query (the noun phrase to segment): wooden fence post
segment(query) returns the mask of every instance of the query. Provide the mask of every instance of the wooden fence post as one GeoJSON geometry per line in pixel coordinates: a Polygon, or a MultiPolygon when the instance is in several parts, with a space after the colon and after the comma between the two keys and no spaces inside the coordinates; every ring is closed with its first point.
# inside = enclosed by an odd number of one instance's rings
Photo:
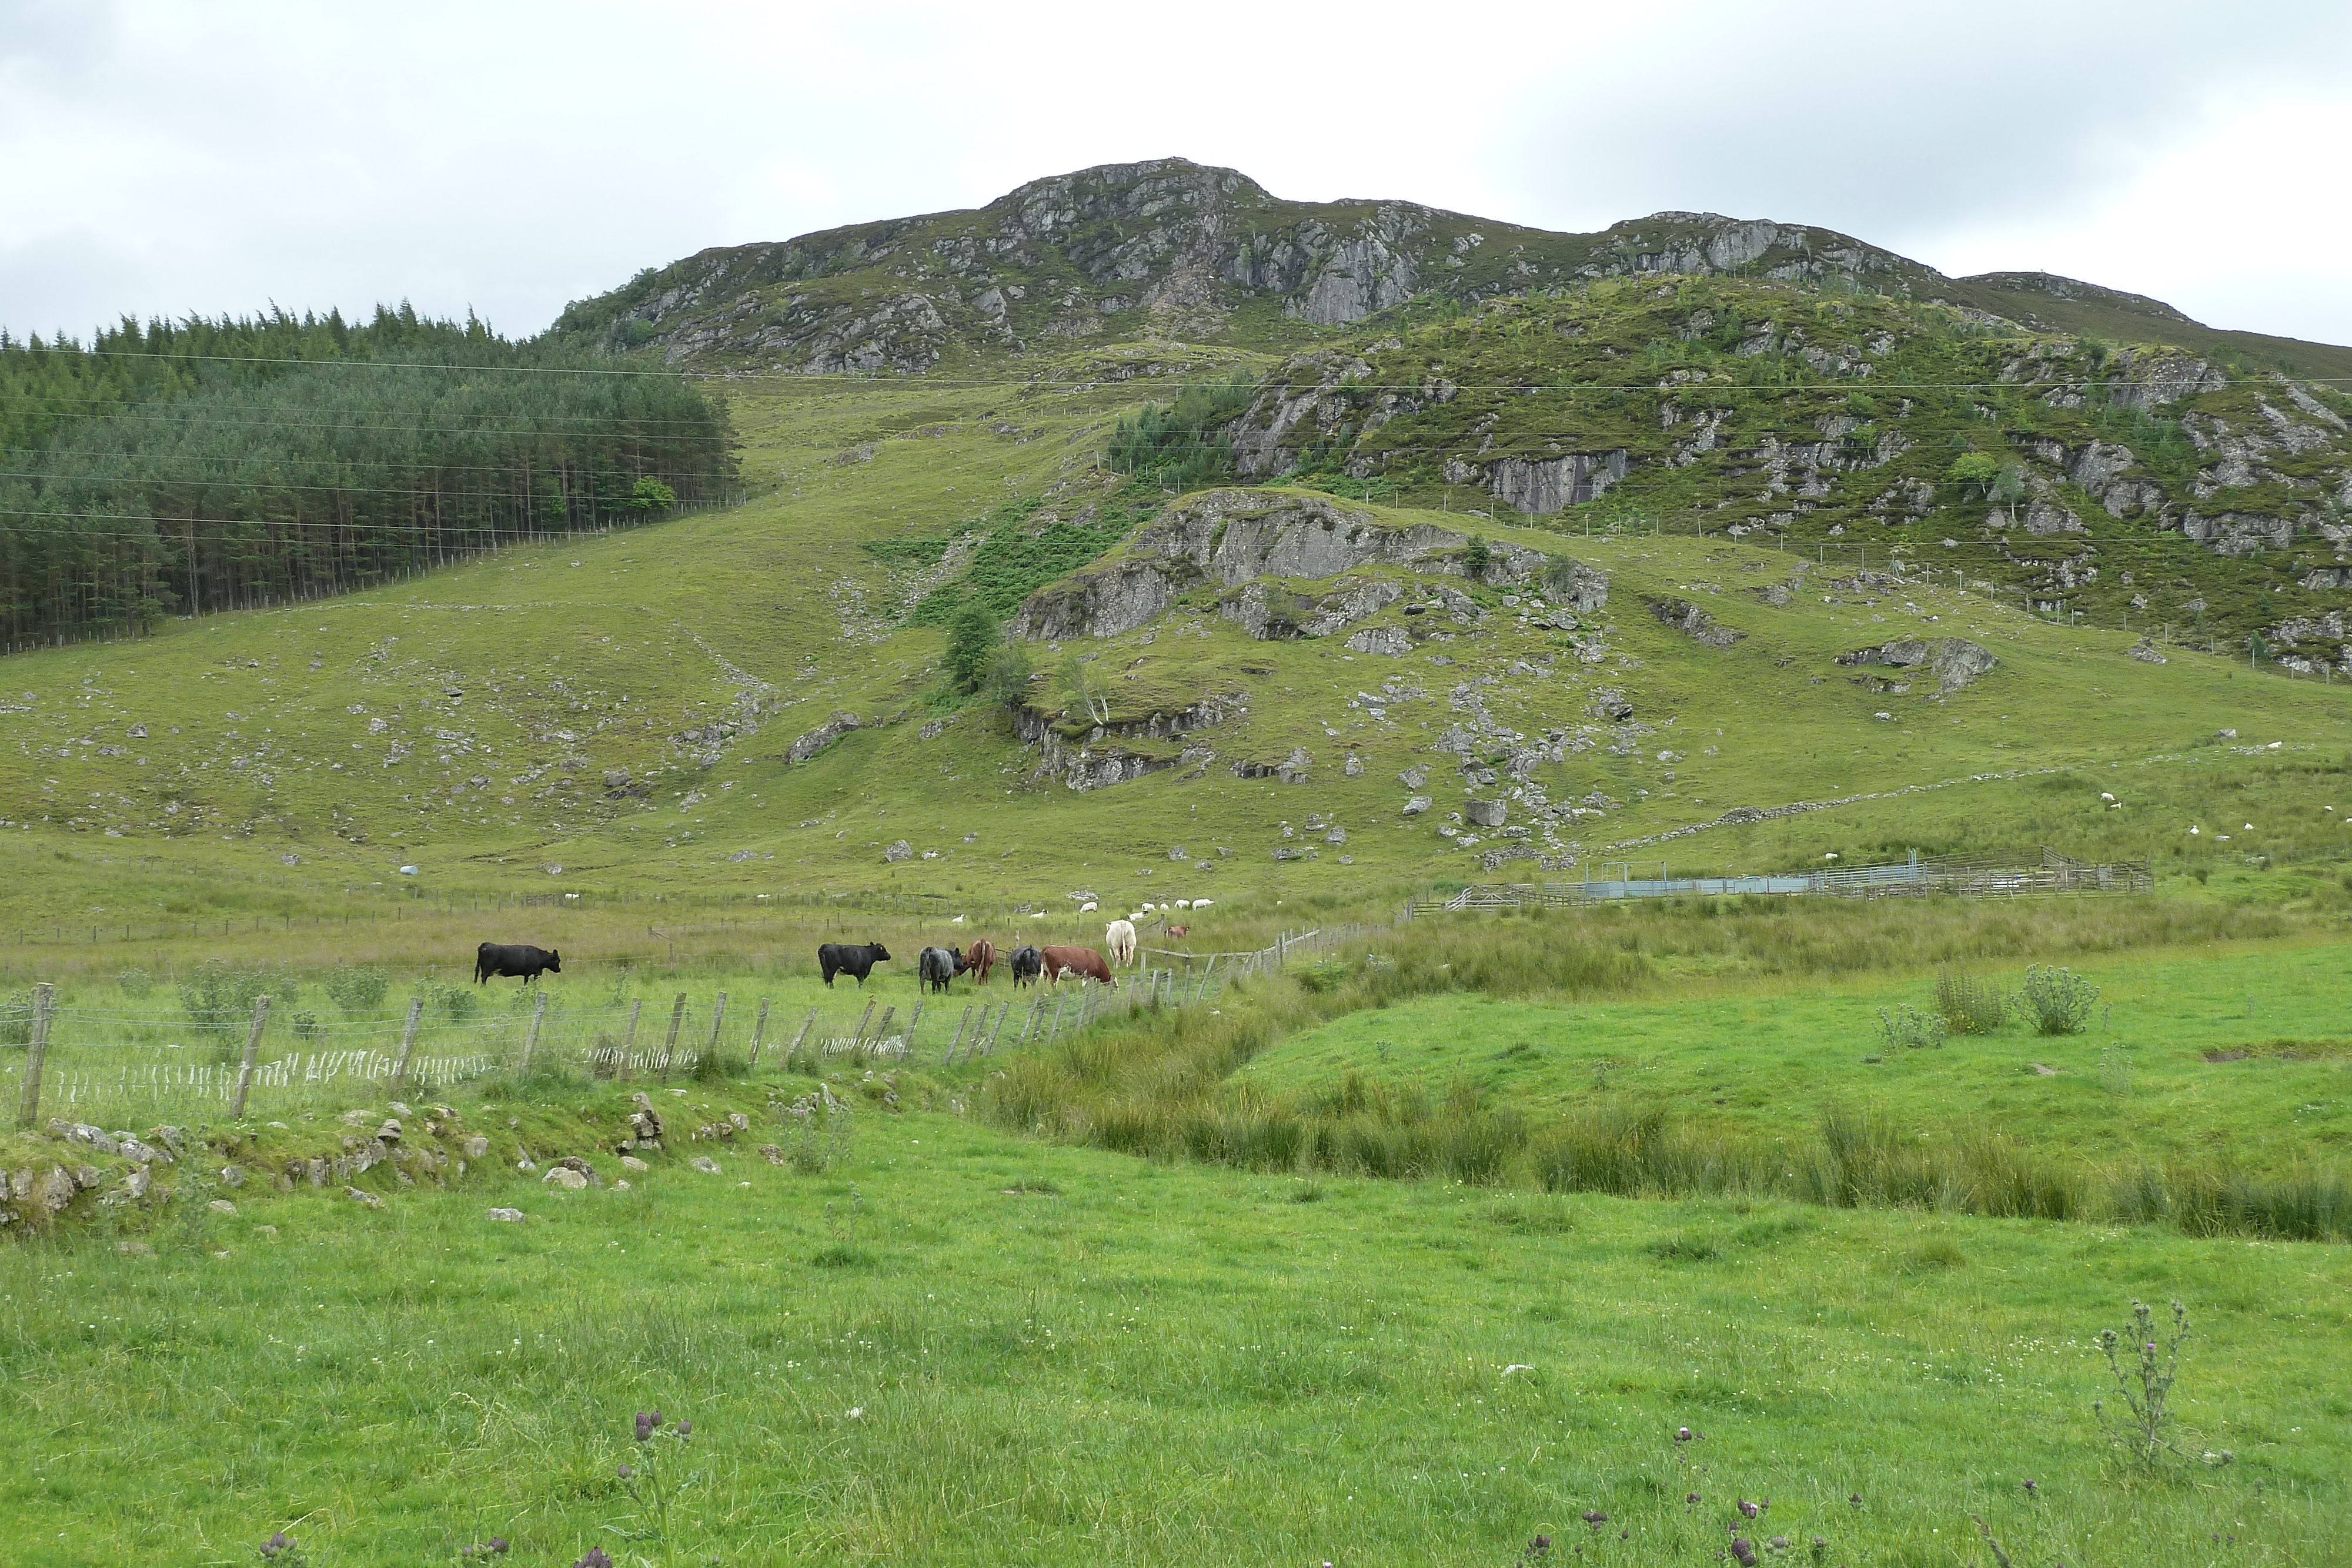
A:
{"type": "Polygon", "coordinates": [[[269,1007],[269,998],[264,995],[257,998],[254,1014],[247,1044],[243,1054],[232,1107],[232,1120],[241,1120],[244,1116],[250,1085],[269,1007]]]}
{"type": "Polygon", "coordinates": [[[671,1020],[668,1029],[659,1072],[666,1079],[674,1061],[677,1043],[681,1028],[687,1003],[687,994],[682,992],[676,995],[671,1020]]]}
{"type": "Polygon", "coordinates": [[[797,1056],[813,1028],[818,1015],[818,1009],[813,1008],[796,1037],[793,1045],[787,1053],[786,1065],[789,1071],[793,1059],[797,1056]]]}
{"type": "Polygon", "coordinates": [[[35,1125],[38,1115],[42,1072],[48,1043],[54,1008],[54,985],[44,981],[36,988],[34,1015],[20,1103],[19,1125],[29,1129],[35,1125]]]}
{"type": "Polygon", "coordinates": [[[920,1020],[926,1005],[925,1000],[919,998],[908,1028],[907,1036],[910,1052],[914,1047],[919,1031],[920,1020]]]}
{"type": "Polygon", "coordinates": [[[547,1005],[547,992],[541,988],[536,990],[532,1017],[526,1036],[518,1072],[523,1074],[528,1073],[541,1030],[547,1005]]]}
{"type": "Polygon", "coordinates": [[[993,1054],[1001,1039],[1013,1004],[1009,1000],[1000,1007],[995,1030],[991,1037],[987,1051],[989,1054],[993,1054]]]}
{"type": "Polygon", "coordinates": [[[878,1004],[877,999],[869,1001],[860,1019],[853,1038],[852,1051],[856,1051],[861,1047],[869,1023],[878,1004]]]}
{"type": "Polygon", "coordinates": [[[399,1054],[392,1079],[392,1096],[398,1099],[404,1093],[407,1075],[419,1027],[424,1003],[423,996],[413,997],[404,1025],[399,1054]]]}
{"type": "Polygon", "coordinates": [[[616,1068],[616,1076],[625,1079],[628,1077],[634,1048],[634,1042],[643,1005],[643,998],[633,998],[619,1061],[616,1068]]]}
{"type": "Polygon", "coordinates": [[[705,1061],[715,1060],[718,1052],[727,998],[724,990],[716,994],[711,1028],[704,1058],[705,1061]]]}
{"type": "Polygon", "coordinates": [[[750,1063],[752,1070],[756,1070],[770,1014],[770,998],[763,997],[761,1001],[752,1039],[750,1063]]]}
{"type": "Polygon", "coordinates": [[[960,1019],[955,1035],[942,1061],[942,1066],[951,1064],[958,1048],[961,1043],[965,1030],[970,1022],[972,1009],[968,1005],[960,1019]]]}

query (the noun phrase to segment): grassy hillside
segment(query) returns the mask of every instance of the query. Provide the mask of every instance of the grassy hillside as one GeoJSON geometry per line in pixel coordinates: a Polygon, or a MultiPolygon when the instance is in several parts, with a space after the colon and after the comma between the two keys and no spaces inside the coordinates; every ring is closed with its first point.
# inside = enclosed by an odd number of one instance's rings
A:
{"type": "MultiPolygon", "coordinates": [[[[1028,898],[1281,897],[1481,875],[1496,839],[1464,852],[1436,831],[1468,796],[1506,791],[1432,747],[1457,726],[1475,730],[1474,768],[1505,762],[1503,733],[1558,737],[1562,757],[1528,772],[1552,802],[1593,802],[1519,847],[1559,858],[1668,856],[1678,868],[1751,870],[1922,851],[2053,848],[2221,873],[2339,860],[2324,788],[2343,766],[2345,692],[2174,647],[2161,665],[2129,656],[2139,632],[2037,618],[1969,572],[1892,576],[1849,539],[1797,551],[1729,538],[1573,532],[1475,519],[1491,544],[1567,556],[1609,576],[1609,602],[1567,633],[1528,618],[1527,594],[1436,572],[1391,579],[1465,587],[1479,620],[1397,658],[1349,653],[1339,637],[1258,642],[1198,596],[1130,633],[1032,648],[1034,706],[1067,716],[1066,659],[1083,659],[1113,721],[1234,698],[1200,777],[1164,772],[1083,794],[1052,779],[997,710],[943,693],[937,628],[898,623],[928,592],[960,580],[982,534],[1180,512],[1194,500],[1138,494],[1094,459],[1132,385],[1080,381],[1028,386],[789,384],[737,397],[754,501],[729,511],[528,549],[316,605],[174,623],[150,640],[12,656],[0,735],[0,829],[37,853],[7,894],[21,913],[205,908],[261,875],[287,896],[394,883],[404,863],[429,887],[530,891],[923,888],[1028,898]],[[1948,695],[1833,660],[1903,634],[1967,637],[2000,660],[1991,673],[1948,695]],[[811,761],[787,763],[788,745],[839,708],[865,721],[811,761]],[[1717,647],[1660,618],[1652,601],[1696,604],[1741,640],[1717,647]],[[1276,764],[1307,751],[1304,783],[1234,777],[1232,763],[1276,764]],[[1847,800],[1837,810],[1722,823],[1727,810],[1847,800]],[[134,909],[83,892],[115,878],[153,888],[134,909]],[[1411,768],[1427,768],[1433,811],[1402,818],[1411,768]],[[884,863],[898,840],[940,859],[884,863]],[[868,545],[948,539],[908,554],[868,545]]],[[[1379,525],[1464,525],[1439,507],[1349,506],[1379,525]]],[[[1418,625],[1400,600],[1360,627],[1418,625]]],[[[1277,509],[1302,493],[1257,492],[1277,509]]]]}

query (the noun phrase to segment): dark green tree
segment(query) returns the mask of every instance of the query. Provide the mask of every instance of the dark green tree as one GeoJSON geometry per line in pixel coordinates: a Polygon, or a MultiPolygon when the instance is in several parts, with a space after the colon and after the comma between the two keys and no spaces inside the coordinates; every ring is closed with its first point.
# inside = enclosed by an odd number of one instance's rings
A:
{"type": "Polygon", "coordinates": [[[985,602],[976,596],[966,600],[949,621],[948,643],[943,664],[950,684],[958,693],[970,693],[978,689],[991,655],[1001,643],[1000,625],[985,602]]]}

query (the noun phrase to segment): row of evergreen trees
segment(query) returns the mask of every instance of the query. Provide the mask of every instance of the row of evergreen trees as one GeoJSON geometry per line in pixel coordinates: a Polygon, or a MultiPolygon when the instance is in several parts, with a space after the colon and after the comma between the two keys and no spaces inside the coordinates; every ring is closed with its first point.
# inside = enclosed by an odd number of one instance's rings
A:
{"type": "Polygon", "coordinates": [[[0,648],[149,627],[164,618],[343,591],[520,539],[614,527],[677,504],[723,497],[734,473],[725,407],[680,377],[621,371],[610,361],[499,338],[481,324],[423,319],[404,306],[354,327],[337,315],[143,325],[128,321],[87,344],[0,341],[0,648]]]}

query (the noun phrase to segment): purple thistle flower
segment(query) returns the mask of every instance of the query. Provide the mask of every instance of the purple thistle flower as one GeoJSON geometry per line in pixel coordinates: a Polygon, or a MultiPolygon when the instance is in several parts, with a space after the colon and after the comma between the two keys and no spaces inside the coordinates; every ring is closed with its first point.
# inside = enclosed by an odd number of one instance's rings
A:
{"type": "Polygon", "coordinates": [[[1609,1517],[1605,1511],[1585,1511],[1581,1516],[1584,1521],[1597,1532],[1602,1524],[1608,1521],[1609,1517]]]}
{"type": "Polygon", "coordinates": [[[1744,1568],[1755,1568],[1758,1559],[1753,1544],[1743,1537],[1734,1536],[1730,1545],[1730,1550],[1736,1561],[1744,1568]]]}
{"type": "Polygon", "coordinates": [[[1761,1505],[1743,1500],[1737,1500],[1736,1506],[1738,1512],[1747,1519],[1755,1520],[1763,1511],[1761,1505]]]}
{"type": "Polygon", "coordinates": [[[1848,1500],[1851,1505],[1857,1508],[1864,1507],[1864,1500],[1860,1493],[1850,1494],[1848,1500]]]}
{"type": "Polygon", "coordinates": [[[1695,1506],[1701,1501],[1701,1494],[1696,1490],[1686,1493],[1685,1501],[1686,1505],[1695,1506]]]}
{"type": "Polygon", "coordinates": [[[295,1546],[296,1542],[281,1530],[275,1532],[259,1549],[261,1554],[266,1558],[273,1557],[295,1546]]]}
{"type": "Polygon", "coordinates": [[[1548,1535],[1538,1534],[1533,1537],[1525,1550],[1524,1555],[1530,1558],[1539,1557],[1548,1554],[1553,1543],[1548,1535]]]}
{"type": "Polygon", "coordinates": [[[2023,1480],[2021,1489],[2030,1496],[2038,1495],[2038,1490],[2037,1483],[2030,1478],[2023,1480]]]}
{"type": "Polygon", "coordinates": [[[572,1568],[614,1568],[613,1559],[599,1547],[592,1547],[583,1557],[575,1562],[572,1568]]]}
{"type": "Polygon", "coordinates": [[[688,1419],[681,1419],[677,1425],[675,1430],[677,1436],[682,1438],[688,1437],[692,1429],[692,1422],[688,1419]]]}
{"type": "Polygon", "coordinates": [[[641,1443],[647,1441],[661,1424],[660,1417],[657,1412],[649,1413],[640,1411],[635,1416],[635,1440],[641,1443]]]}
{"type": "Polygon", "coordinates": [[[1769,1540],[1768,1546],[1774,1552],[1784,1552],[1788,1550],[1790,1545],[1788,1538],[1784,1535],[1775,1535],[1769,1540]]]}
{"type": "Polygon", "coordinates": [[[503,1554],[510,1551],[510,1543],[506,1538],[494,1536],[488,1543],[488,1550],[493,1554],[503,1554]]]}
{"type": "Polygon", "coordinates": [[[1685,1443],[1694,1440],[1694,1434],[1688,1427],[1680,1427],[1675,1435],[1674,1440],[1678,1443],[1685,1443]]]}

